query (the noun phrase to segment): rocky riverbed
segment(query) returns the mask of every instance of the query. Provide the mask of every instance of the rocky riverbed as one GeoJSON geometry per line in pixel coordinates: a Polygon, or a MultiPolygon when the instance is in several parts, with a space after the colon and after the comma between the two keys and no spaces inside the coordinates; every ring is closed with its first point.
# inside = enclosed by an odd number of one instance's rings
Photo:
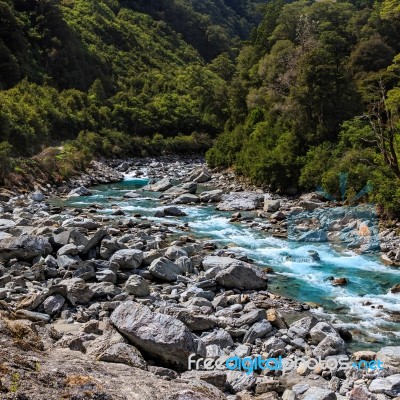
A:
{"type": "MultiPolygon", "coordinates": [[[[394,265],[400,258],[397,252],[399,241],[393,230],[379,230],[379,223],[370,207],[344,209],[315,193],[296,198],[280,197],[240,182],[232,172],[209,171],[199,159],[167,159],[118,161],[109,165],[95,164],[90,172],[58,188],[40,188],[34,193],[22,195],[0,191],[0,399],[145,399],[196,400],[299,399],[303,400],[362,399],[388,400],[400,396],[400,347],[387,346],[377,351],[348,352],[351,334],[345,327],[322,320],[309,312],[310,305],[271,293],[269,288],[274,280],[273,271],[256,267],[250,258],[207,239],[193,236],[185,223],[168,222],[165,217],[184,218],[183,204],[213,204],[219,210],[231,213],[231,219],[277,237],[288,237],[299,242],[312,243],[329,240],[361,254],[384,249],[386,261],[394,265]],[[154,218],[128,214],[116,205],[111,215],[103,214],[95,196],[90,206],[81,208],[64,207],[65,203],[56,198],[91,198],[91,184],[120,181],[125,176],[150,178],[146,190],[158,194],[163,204],[154,214],[154,218]],[[192,354],[196,358],[225,359],[237,356],[293,359],[301,357],[328,359],[379,360],[385,367],[380,370],[339,369],[301,364],[289,372],[258,370],[252,374],[229,370],[188,370],[188,359],[192,354]],[[257,222],[243,214],[253,210],[259,217],[257,222]]],[[[346,281],[337,276],[334,284],[345,285],[346,281]]],[[[132,192],[123,195],[133,200],[139,194],[132,192]]]]}

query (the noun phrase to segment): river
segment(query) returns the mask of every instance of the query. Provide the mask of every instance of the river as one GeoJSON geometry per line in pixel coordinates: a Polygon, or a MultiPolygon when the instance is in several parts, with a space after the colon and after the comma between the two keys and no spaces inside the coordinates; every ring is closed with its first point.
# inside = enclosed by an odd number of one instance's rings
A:
{"type": "Polygon", "coordinates": [[[190,234],[197,238],[209,239],[220,246],[229,246],[230,250],[244,253],[261,267],[272,267],[275,272],[270,278],[269,290],[273,292],[304,302],[316,303],[321,306],[311,311],[330,321],[342,324],[352,331],[356,348],[378,349],[383,345],[400,344],[400,295],[388,293],[390,287],[400,282],[400,269],[392,268],[383,265],[376,256],[360,255],[348,250],[340,250],[328,243],[316,244],[305,244],[274,237],[264,232],[242,223],[230,223],[230,213],[217,211],[213,205],[178,206],[187,213],[186,217],[162,219],[153,217],[156,210],[160,210],[165,207],[159,199],[160,193],[146,192],[141,188],[148,183],[148,179],[127,177],[123,182],[91,188],[93,196],[87,197],[71,198],[65,201],[66,206],[75,208],[84,207],[94,203],[104,206],[97,212],[109,215],[114,211],[111,205],[116,205],[127,214],[139,214],[157,221],[166,220],[180,224],[187,223],[190,230],[190,234]],[[350,282],[344,286],[333,286],[328,278],[333,277],[346,277],[350,282]],[[123,194],[133,190],[138,191],[140,197],[129,199],[123,198],[123,194]],[[308,257],[308,250],[318,251],[321,260],[317,262],[308,257]]]}

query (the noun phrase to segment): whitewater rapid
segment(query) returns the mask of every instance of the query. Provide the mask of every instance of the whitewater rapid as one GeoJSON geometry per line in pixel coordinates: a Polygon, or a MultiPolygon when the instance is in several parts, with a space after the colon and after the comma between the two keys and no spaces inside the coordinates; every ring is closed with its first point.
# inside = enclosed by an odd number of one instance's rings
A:
{"type": "MultiPolygon", "coordinates": [[[[341,251],[327,243],[318,244],[300,243],[274,237],[256,228],[252,228],[245,223],[230,223],[230,213],[216,211],[214,206],[206,205],[191,206],[178,205],[188,216],[177,218],[154,218],[156,210],[162,210],[165,206],[159,198],[159,194],[143,191],[142,188],[149,180],[140,178],[126,178],[122,183],[106,185],[91,189],[94,195],[86,198],[75,198],[67,201],[67,207],[86,207],[94,202],[103,206],[98,212],[111,216],[115,205],[127,214],[140,214],[158,221],[176,222],[177,225],[187,224],[192,236],[212,241],[220,247],[228,246],[231,251],[245,254],[261,267],[272,267],[275,273],[270,277],[270,290],[302,302],[311,302],[320,305],[313,312],[335,323],[339,323],[351,329],[358,341],[367,342],[369,347],[392,344],[400,344],[400,319],[395,319],[400,317],[400,295],[388,293],[391,286],[400,282],[400,269],[388,267],[379,262],[377,257],[362,255],[346,250],[341,251]],[[330,281],[331,277],[346,277],[350,282],[345,286],[333,286],[330,281]],[[130,199],[123,198],[124,193],[137,189],[139,197],[130,199]],[[317,251],[320,257],[319,262],[313,260],[309,255],[308,251],[317,251]]],[[[254,216],[253,221],[258,219],[254,216]]]]}

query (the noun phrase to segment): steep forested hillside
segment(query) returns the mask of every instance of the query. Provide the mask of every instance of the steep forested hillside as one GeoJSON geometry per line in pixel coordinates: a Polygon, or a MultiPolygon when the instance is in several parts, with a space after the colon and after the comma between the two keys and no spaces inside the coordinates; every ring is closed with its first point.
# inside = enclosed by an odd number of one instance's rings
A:
{"type": "Polygon", "coordinates": [[[349,199],[369,183],[373,188],[370,199],[385,205],[388,211],[400,213],[400,135],[400,8],[397,0],[374,1],[297,1],[287,4],[282,0],[273,0],[265,7],[263,20],[253,33],[251,42],[242,49],[238,57],[236,70],[232,84],[236,94],[230,105],[230,117],[224,132],[208,155],[210,165],[234,165],[238,171],[275,190],[290,192],[315,189],[321,183],[330,194],[340,197],[338,173],[348,173],[347,195],[349,199]]]}
{"type": "Polygon", "coordinates": [[[150,151],[156,153],[167,147],[171,151],[202,151],[211,142],[204,134],[213,135],[222,130],[227,116],[227,82],[233,69],[235,52],[233,44],[248,34],[251,26],[256,20],[254,9],[255,1],[188,1],[178,0],[156,1],[76,0],[0,0],[0,149],[1,157],[0,176],[14,168],[11,156],[33,156],[47,146],[59,144],[68,139],[78,139],[65,145],[59,159],[82,161],[94,155],[108,156],[134,154],[150,151]]]}
{"type": "Polygon", "coordinates": [[[290,192],[313,189],[322,182],[325,189],[334,195],[339,191],[338,173],[348,173],[347,196],[351,198],[368,183],[374,187],[369,199],[384,205],[392,214],[400,211],[399,129],[400,123],[400,8],[397,0],[101,0],[0,0],[0,179],[26,167],[21,160],[37,155],[54,170],[57,179],[61,179],[94,157],[157,154],[164,152],[205,152],[216,135],[220,135],[207,156],[211,166],[234,166],[237,171],[274,190],[290,192]]]}
{"type": "Polygon", "coordinates": [[[175,31],[181,34],[186,41],[194,46],[206,60],[210,60],[223,52],[232,52],[232,39],[246,39],[250,33],[253,24],[259,21],[260,15],[256,10],[256,5],[267,2],[262,0],[173,0],[125,0],[123,4],[132,9],[147,13],[157,20],[162,20],[169,24],[175,31]]]}

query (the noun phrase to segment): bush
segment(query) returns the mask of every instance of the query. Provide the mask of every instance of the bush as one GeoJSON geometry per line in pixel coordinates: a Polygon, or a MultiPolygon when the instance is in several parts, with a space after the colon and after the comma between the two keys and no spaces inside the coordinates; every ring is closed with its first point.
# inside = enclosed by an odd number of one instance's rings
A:
{"type": "Polygon", "coordinates": [[[0,183],[4,183],[4,179],[7,174],[13,170],[14,166],[13,153],[13,149],[11,145],[7,142],[2,141],[4,142],[0,142],[0,183]]]}

